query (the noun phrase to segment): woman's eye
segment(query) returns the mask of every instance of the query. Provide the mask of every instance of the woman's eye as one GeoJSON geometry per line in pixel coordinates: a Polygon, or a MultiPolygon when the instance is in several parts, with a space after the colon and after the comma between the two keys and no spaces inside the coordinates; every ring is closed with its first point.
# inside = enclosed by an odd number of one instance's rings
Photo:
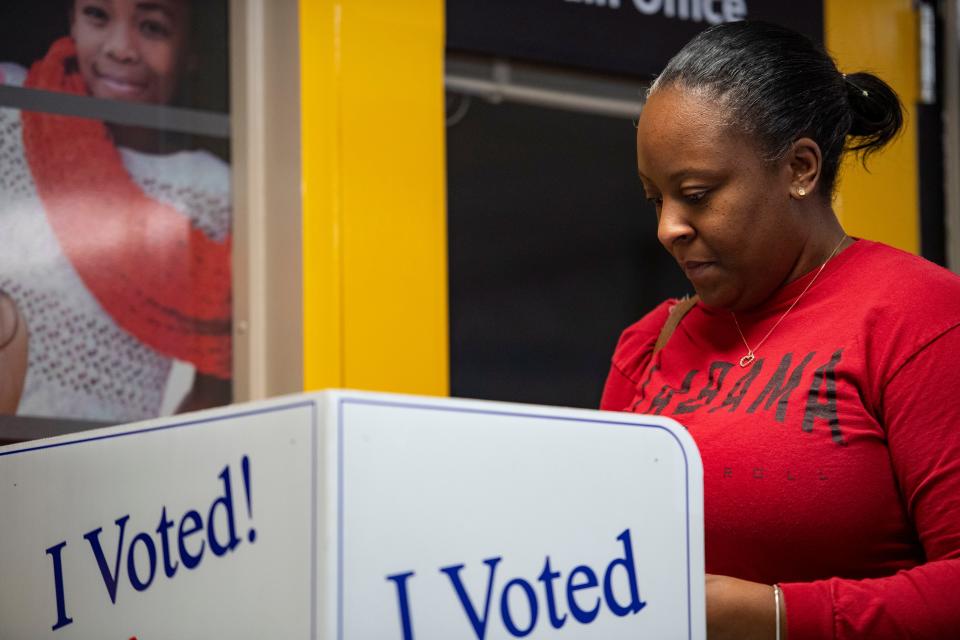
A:
{"type": "Polygon", "coordinates": [[[140,30],[144,35],[151,38],[164,39],[168,38],[170,35],[170,30],[167,25],[159,21],[153,20],[145,20],[141,23],[140,30]]]}
{"type": "Polygon", "coordinates": [[[701,202],[707,194],[707,191],[698,191],[684,194],[684,199],[691,203],[695,204],[701,202]]]}
{"type": "Polygon", "coordinates": [[[105,10],[99,7],[92,5],[88,5],[82,8],[82,14],[89,19],[95,24],[100,25],[104,24],[109,18],[109,16],[105,10]]]}
{"type": "Polygon", "coordinates": [[[662,205],[662,197],[647,197],[646,200],[650,203],[654,205],[655,207],[660,208],[662,205]]]}

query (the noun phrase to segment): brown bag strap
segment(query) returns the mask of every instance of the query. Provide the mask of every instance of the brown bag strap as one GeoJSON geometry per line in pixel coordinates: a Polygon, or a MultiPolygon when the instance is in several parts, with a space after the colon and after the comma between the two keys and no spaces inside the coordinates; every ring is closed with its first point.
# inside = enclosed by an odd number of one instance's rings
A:
{"type": "Polygon", "coordinates": [[[655,344],[653,352],[654,356],[665,347],[670,338],[682,320],[687,314],[696,304],[699,299],[697,295],[685,297],[678,301],[670,310],[667,318],[655,344]]]}

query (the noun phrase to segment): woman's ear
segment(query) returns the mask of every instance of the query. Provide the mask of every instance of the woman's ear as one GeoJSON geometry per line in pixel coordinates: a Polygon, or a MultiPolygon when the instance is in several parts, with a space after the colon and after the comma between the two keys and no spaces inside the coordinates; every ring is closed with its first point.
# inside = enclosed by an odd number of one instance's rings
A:
{"type": "Polygon", "coordinates": [[[795,141],[788,152],[787,159],[791,173],[790,188],[790,197],[801,200],[813,194],[818,184],[822,165],[822,155],[818,144],[812,139],[805,137],[795,141]]]}

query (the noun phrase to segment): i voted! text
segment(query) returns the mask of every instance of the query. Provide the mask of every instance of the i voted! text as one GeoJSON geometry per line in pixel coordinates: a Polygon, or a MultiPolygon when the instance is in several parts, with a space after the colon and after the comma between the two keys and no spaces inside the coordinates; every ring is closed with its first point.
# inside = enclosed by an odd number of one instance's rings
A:
{"type": "MultiPolygon", "coordinates": [[[[102,526],[82,534],[87,545],[79,545],[83,552],[92,554],[100,573],[107,597],[116,605],[119,588],[125,578],[136,592],[146,592],[160,572],[168,579],[174,579],[182,566],[184,570],[194,570],[209,556],[220,557],[235,550],[242,541],[238,534],[231,469],[227,464],[218,476],[222,484],[221,491],[207,507],[174,516],[163,506],[155,529],[136,532],[128,514],[118,517],[113,524],[115,544],[107,544],[102,526]]],[[[45,549],[51,561],[55,588],[56,621],[51,630],[55,631],[75,622],[69,613],[69,599],[64,587],[64,573],[69,567],[70,549],[66,539],[45,549]]],[[[241,458],[242,485],[247,518],[252,521],[251,467],[248,455],[241,458]]],[[[252,544],[256,539],[256,531],[251,525],[245,538],[252,544]]]]}

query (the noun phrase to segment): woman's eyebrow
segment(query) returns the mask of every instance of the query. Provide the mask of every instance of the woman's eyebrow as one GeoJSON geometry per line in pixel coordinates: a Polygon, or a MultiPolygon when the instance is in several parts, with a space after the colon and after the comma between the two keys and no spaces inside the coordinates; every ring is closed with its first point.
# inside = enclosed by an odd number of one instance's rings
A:
{"type": "Polygon", "coordinates": [[[669,175],[668,178],[671,182],[679,181],[690,176],[713,178],[720,174],[718,171],[704,168],[694,167],[685,167],[674,172],[669,175]]]}
{"type": "Polygon", "coordinates": [[[155,0],[145,0],[147,1],[138,2],[135,8],[139,11],[145,12],[158,11],[163,13],[167,16],[172,19],[176,17],[176,14],[173,8],[166,2],[155,0]]]}

